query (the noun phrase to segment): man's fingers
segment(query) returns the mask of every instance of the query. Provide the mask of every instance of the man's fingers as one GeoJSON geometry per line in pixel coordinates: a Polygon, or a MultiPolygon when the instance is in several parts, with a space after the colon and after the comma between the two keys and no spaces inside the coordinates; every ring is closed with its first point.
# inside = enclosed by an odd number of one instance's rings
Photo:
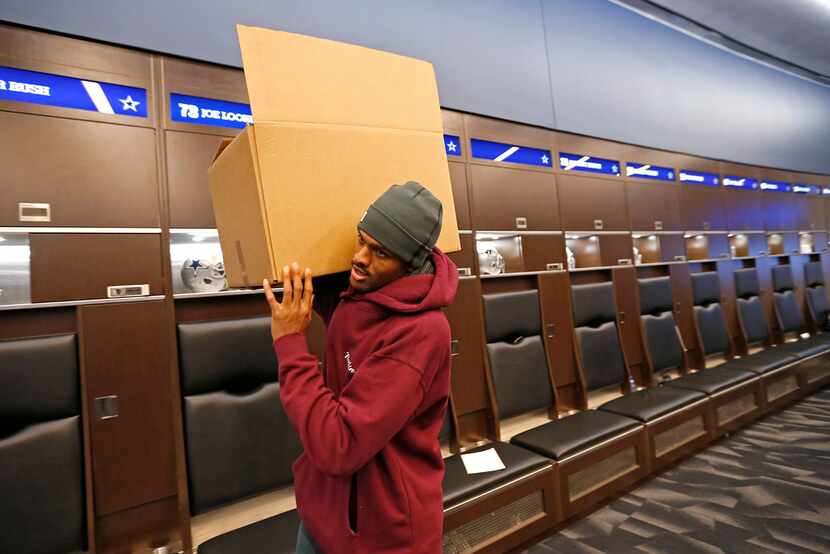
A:
{"type": "Polygon", "coordinates": [[[292,304],[299,304],[303,297],[302,290],[303,285],[301,273],[299,269],[299,265],[295,262],[291,265],[291,270],[293,291],[292,304]]]}
{"type": "Polygon", "coordinates": [[[312,273],[310,269],[306,267],[304,274],[303,303],[310,308],[313,304],[313,292],[312,273]]]}
{"type": "Polygon", "coordinates": [[[291,275],[290,269],[288,265],[283,267],[283,293],[282,304],[288,304],[292,302],[293,294],[291,275]]]}
{"type": "Polygon", "coordinates": [[[264,278],[263,283],[263,287],[268,304],[273,308],[277,306],[277,302],[273,293],[272,289],[268,280],[264,278]]]}

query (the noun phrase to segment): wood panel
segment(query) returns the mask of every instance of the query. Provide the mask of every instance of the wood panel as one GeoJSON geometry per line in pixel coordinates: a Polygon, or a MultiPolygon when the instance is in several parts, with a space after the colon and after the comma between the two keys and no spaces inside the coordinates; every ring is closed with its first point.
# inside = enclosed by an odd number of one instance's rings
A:
{"type": "Polygon", "coordinates": [[[679,186],[675,183],[657,183],[634,181],[629,180],[626,185],[627,206],[632,230],[647,231],[656,230],[675,231],[682,230],[680,218],[680,195],[679,186]]]}
{"type": "Polygon", "coordinates": [[[78,308],[82,367],[86,385],[84,396],[87,412],[90,416],[90,429],[96,513],[100,517],[177,494],[176,471],[174,448],[174,426],[182,423],[174,421],[173,402],[178,401],[177,391],[173,391],[171,375],[173,359],[170,337],[172,329],[168,308],[162,300],[116,304],[89,305],[78,308]],[[105,420],[95,416],[95,397],[118,395],[119,412],[117,417],[105,420]]]}
{"type": "Polygon", "coordinates": [[[764,226],[762,214],[762,210],[761,193],[754,191],[723,189],[722,194],[726,218],[726,227],[730,230],[734,231],[751,230],[762,230],[764,226]]]}
{"type": "Polygon", "coordinates": [[[466,164],[458,162],[449,161],[448,164],[458,227],[459,230],[468,230],[472,229],[472,225],[470,213],[470,208],[468,186],[466,172],[466,164]]]}
{"type": "Polygon", "coordinates": [[[680,259],[686,255],[685,248],[685,243],[682,235],[659,235],[660,247],[660,252],[662,257],[662,261],[667,262],[679,261],[680,259]]]}
{"type": "Polygon", "coordinates": [[[30,235],[31,257],[31,296],[33,302],[63,301],[85,299],[107,298],[107,286],[149,284],[151,295],[165,294],[161,258],[161,236],[154,234],[58,234],[44,233],[30,235]]]}
{"type": "Polygon", "coordinates": [[[727,260],[717,262],[717,270],[720,282],[721,294],[721,301],[726,319],[727,327],[732,338],[732,342],[733,352],[742,355],[747,355],[747,345],[741,340],[741,336],[737,314],[734,272],[735,262],[727,260]]]}
{"type": "Polygon", "coordinates": [[[180,524],[177,498],[173,496],[102,517],[96,523],[96,546],[99,553],[116,553],[151,552],[157,547],[169,546],[172,553],[183,549],[186,531],[180,524]]]}
{"type": "Polygon", "coordinates": [[[697,231],[704,230],[726,230],[726,220],[721,197],[721,188],[699,185],[681,185],[681,212],[684,229],[697,231]]]}
{"type": "Polygon", "coordinates": [[[156,158],[156,142],[154,130],[142,128],[6,112],[0,112],[0,165],[3,169],[0,186],[3,191],[3,201],[0,205],[0,226],[160,227],[156,158]],[[18,218],[18,206],[20,202],[51,204],[51,222],[21,223],[18,218]]]}
{"type": "Polygon", "coordinates": [[[554,263],[565,264],[564,247],[564,236],[560,234],[553,234],[549,235],[522,235],[522,249],[525,271],[544,271],[550,269],[548,265],[554,263]]]}
{"type": "Polygon", "coordinates": [[[610,178],[587,177],[561,174],[557,176],[563,229],[581,231],[596,230],[595,221],[602,220],[602,231],[625,231],[630,229],[626,204],[624,181],[610,178]]]}
{"type": "Polygon", "coordinates": [[[0,24],[0,65],[110,83],[139,87],[147,89],[147,107],[149,117],[145,118],[114,115],[88,110],[73,109],[20,102],[0,100],[0,110],[21,112],[138,126],[151,127],[155,125],[154,92],[151,81],[151,56],[146,53],[85,40],[71,38],[10,25],[0,24]]]}
{"type": "Polygon", "coordinates": [[[690,272],[688,264],[672,264],[670,271],[670,275],[674,305],[674,316],[686,347],[690,352],[690,362],[693,367],[702,367],[702,360],[700,356],[700,350],[695,329],[690,272]]]}
{"type": "Polygon", "coordinates": [[[445,311],[451,328],[453,340],[457,341],[457,352],[452,359],[452,395],[455,408],[458,415],[485,409],[489,406],[483,356],[484,334],[483,312],[481,305],[481,287],[479,279],[461,279],[459,285],[455,300],[445,311]]]}
{"type": "Polygon", "coordinates": [[[478,259],[476,252],[474,236],[471,234],[459,234],[461,250],[447,254],[449,258],[453,261],[460,270],[468,269],[470,274],[476,274],[478,271],[477,265],[478,259]]]}
{"type": "Polygon", "coordinates": [[[75,307],[0,311],[0,339],[8,339],[76,332],[77,329],[75,307]]]}
{"type": "Polygon", "coordinates": [[[601,265],[606,266],[610,266],[623,264],[623,260],[628,260],[628,264],[633,264],[633,252],[631,235],[626,234],[619,235],[599,235],[600,249],[601,265]]]}
{"type": "Polygon", "coordinates": [[[167,175],[170,221],[170,228],[216,228],[207,172],[224,137],[213,135],[167,131],[166,136],[167,175]]]}
{"type": "Polygon", "coordinates": [[[643,372],[644,358],[641,333],[639,322],[640,309],[639,298],[639,290],[636,269],[632,268],[614,268],[613,273],[613,279],[623,351],[631,373],[640,385],[645,384],[645,376],[643,372]]]}
{"type": "Polygon", "coordinates": [[[517,226],[516,218],[526,218],[526,230],[559,230],[559,209],[555,176],[551,174],[499,167],[470,164],[470,187],[472,224],[476,230],[524,230],[517,226]]]}
{"type": "MultiPolygon", "coordinates": [[[[551,378],[557,390],[578,382],[574,360],[572,338],[573,334],[572,307],[570,284],[568,274],[563,272],[539,275],[539,292],[548,361],[551,372],[551,378]]],[[[568,406],[560,404],[557,392],[557,406],[560,412],[575,408],[572,404],[568,406]]]]}

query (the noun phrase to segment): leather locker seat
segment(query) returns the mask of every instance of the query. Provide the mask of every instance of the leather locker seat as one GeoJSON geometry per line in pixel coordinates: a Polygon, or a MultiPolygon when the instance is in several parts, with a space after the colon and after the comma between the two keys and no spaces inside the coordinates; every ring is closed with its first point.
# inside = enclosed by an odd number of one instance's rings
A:
{"type": "Polygon", "coordinates": [[[465,468],[460,454],[452,455],[444,459],[445,471],[443,482],[443,491],[445,509],[451,507],[480,494],[485,493],[504,483],[517,479],[533,471],[550,465],[550,460],[509,443],[495,442],[476,447],[464,452],[465,454],[479,452],[494,448],[506,467],[502,470],[480,473],[468,474],[465,468]]]}
{"type": "MultiPolygon", "coordinates": [[[[541,335],[541,319],[538,291],[523,291],[483,295],[484,305],[488,356],[501,418],[505,419],[543,408],[550,408],[553,403],[548,367],[541,335]]],[[[565,450],[569,453],[585,449],[602,440],[636,427],[638,423],[616,416],[612,417],[595,411],[588,411],[548,422],[538,427],[515,435],[510,442],[554,459],[561,458],[556,453],[565,450]]]]}
{"type": "Polygon", "coordinates": [[[0,525],[4,530],[0,535],[0,551],[18,554],[49,552],[74,552],[86,549],[86,514],[79,372],[76,335],[71,333],[53,336],[0,340],[0,505],[0,525]]]}
{"type": "MultiPolygon", "coordinates": [[[[795,333],[800,334],[805,328],[805,323],[802,311],[799,307],[794,288],[791,269],[788,264],[772,267],[773,297],[776,314],[779,321],[779,325],[783,333],[795,333]]],[[[830,340],[827,335],[814,334],[808,338],[784,344],[779,347],[789,354],[793,355],[800,359],[810,357],[830,351],[830,340]]],[[[813,268],[810,272],[812,280],[816,278],[813,268]]]]}
{"type": "Polygon", "coordinates": [[[594,410],[590,410],[577,413],[512,436],[511,443],[528,449],[555,460],[561,460],[575,453],[588,448],[640,426],[637,422],[632,419],[617,416],[611,413],[594,410]]]}
{"type": "MultiPolygon", "coordinates": [[[[578,349],[589,390],[625,383],[628,379],[616,321],[616,307],[612,282],[572,286],[575,325],[578,349]]],[[[704,395],[688,391],[665,389],[659,386],[630,392],[623,396],[602,404],[597,410],[616,414],[643,422],[648,422],[677,411],[704,398],[704,395]]],[[[651,331],[661,333],[660,323],[666,323],[665,318],[658,321],[655,317],[651,331]]],[[[664,302],[665,291],[654,286],[651,290],[664,302]]]]}
{"type": "MultiPolygon", "coordinates": [[[[679,368],[685,363],[682,346],[674,317],[670,276],[639,279],[639,286],[642,323],[646,331],[645,344],[653,364],[652,371],[659,372],[679,368]],[[648,329],[659,326],[663,327],[659,333],[648,329]]],[[[738,370],[730,371],[704,369],[683,375],[676,379],[662,381],[667,387],[700,392],[710,396],[756,377],[753,373],[738,370]]],[[[719,287],[713,288],[714,283],[708,283],[708,289],[698,285],[698,300],[702,297],[711,300],[719,297],[719,287]]],[[[720,310],[711,308],[704,311],[705,316],[712,316],[712,326],[724,325],[720,310]]],[[[725,340],[714,341],[710,339],[710,344],[714,343],[719,348],[725,349],[729,346],[725,340]]],[[[726,338],[725,332],[721,335],[726,338]]]]}
{"type": "Polygon", "coordinates": [[[746,371],[735,368],[729,368],[729,371],[725,371],[723,365],[715,368],[705,368],[693,373],[685,375],[678,379],[672,380],[664,383],[666,386],[671,387],[687,389],[702,392],[708,395],[713,395],[718,393],[731,387],[753,379],[757,375],[751,371],[746,371]]]}
{"type": "Polygon", "coordinates": [[[226,533],[202,543],[198,548],[198,554],[295,554],[299,517],[296,510],[286,512],[226,533]]]}
{"type": "Polygon", "coordinates": [[[601,405],[598,410],[605,411],[636,419],[643,422],[648,422],[681,409],[686,406],[706,398],[706,394],[696,391],[665,387],[658,385],[631,393],[601,405]]]}
{"type": "MultiPolygon", "coordinates": [[[[236,319],[178,324],[178,336],[188,481],[191,513],[195,516],[255,495],[289,487],[292,481],[291,465],[303,449],[282,407],[280,400],[276,357],[271,344],[269,316],[236,319]]],[[[208,540],[198,546],[199,553],[244,552],[293,552],[296,541],[298,518],[292,510],[231,531],[208,540]]]]}

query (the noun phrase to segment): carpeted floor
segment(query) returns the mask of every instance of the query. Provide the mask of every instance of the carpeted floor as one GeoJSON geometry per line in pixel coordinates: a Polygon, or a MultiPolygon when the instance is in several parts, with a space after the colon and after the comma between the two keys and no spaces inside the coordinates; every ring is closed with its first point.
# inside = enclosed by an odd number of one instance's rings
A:
{"type": "Polygon", "coordinates": [[[830,553],[830,390],[826,389],[781,412],[770,416],[719,442],[642,485],[635,490],[525,551],[529,554],[618,553],[684,554],[689,553],[830,553]]]}

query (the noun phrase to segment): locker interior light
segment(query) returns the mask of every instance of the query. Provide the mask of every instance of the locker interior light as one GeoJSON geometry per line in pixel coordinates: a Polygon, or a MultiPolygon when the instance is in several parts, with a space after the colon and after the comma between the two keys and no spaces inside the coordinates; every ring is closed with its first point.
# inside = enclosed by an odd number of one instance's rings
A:
{"type": "Polygon", "coordinates": [[[647,238],[650,240],[656,240],[657,238],[657,236],[655,235],[649,235],[647,238]]]}

